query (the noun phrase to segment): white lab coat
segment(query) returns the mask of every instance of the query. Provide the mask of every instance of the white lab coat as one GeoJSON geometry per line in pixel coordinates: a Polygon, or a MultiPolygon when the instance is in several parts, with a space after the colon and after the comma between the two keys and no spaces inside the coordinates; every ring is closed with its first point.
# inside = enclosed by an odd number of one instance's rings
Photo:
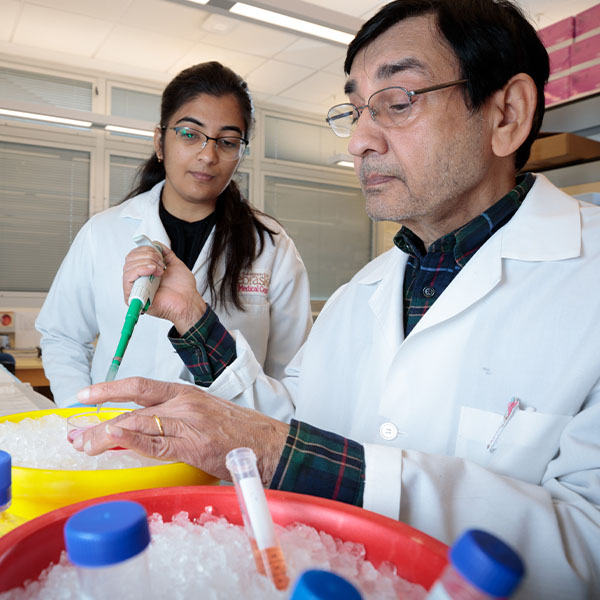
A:
{"type": "MultiPolygon", "coordinates": [[[[63,408],[76,402],[75,394],[88,384],[104,381],[118,343],[127,308],[123,298],[122,271],[126,255],[136,246],[132,239],[143,234],[170,247],[170,241],[158,215],[160,195],[164,182],[160,182],[149,191],[94,216],[84,225],[76,237],[56,276],[36,323],[42,335],[41,343],[43,363],[56,403],[63,408]],[[95,351],[92,343],[99,335],[95,351]]],[[[263,252],[240,278],[240,289],[245,312],[230,307],[228,313],[216,306],[217,314],[227,329],[242,331],[258,361],[271,376],[280,378],[286,365],[306,339],[312,323],[308,280],[305,268],[291,239],[275,221],[266,218],[267,227],[278,232],[273,243],[267,237],[263,252]]],[[[118,379],[130,376],[143,376],[161,380],[193,382],[193,378],[166,337],[172,323],[147,315],[141,315],[119,369],[118,379]]],[[[213,229],[192,270],[201,291],[205,288],[206,267],[214,233],[213,229]]]]}
{"type": "Polygon", "coordinates": [[[571,198],[540,175],[515,216],[483,245],[405,339],[402,320],[403,280],[407,256],[395,247],[369,264],[331,298],[316,322],[307,341],[287,369],[282,383],[267,380],[243,340],[237,336],[238,360],[208,389],[221,396],[241,399],[262,409],[273,403],[271,396],[286,398],[297,419],[364,443],[366,468],[364,507],[407,523],[451,545],[465,528],[478,527],[495,533],[519,550],[529,571],[517,598],[599,598],[600,590],[600,208],[571,198]],[[522,403],[498,438],[494,452],[486,450],[513,396],[522,403]]]}

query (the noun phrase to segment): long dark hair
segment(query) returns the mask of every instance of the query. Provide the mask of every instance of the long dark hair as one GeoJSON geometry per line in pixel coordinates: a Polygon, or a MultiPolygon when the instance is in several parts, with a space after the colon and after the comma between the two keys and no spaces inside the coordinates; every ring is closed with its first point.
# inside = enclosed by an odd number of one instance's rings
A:
{"type": "Polygon", "coordinates": [[[517,172],[526,164],[532,146],[541,126],[545,108],[544,88],[549,76],[549,62],[548,55],[535,30],[518,7],[508,0],[395,0],[385,6],[363,25],[348,48],[344,68],[348,75],[357,52],[403,19],[430,13],[436,15],[438,28],[458,58],[461,72],[460,77],[466,79],[467,101],[471,110],[477,111],[492,94],[503,87],[511,77],[519,73],[525,73],[531,76],[537,88],[537,104],[529,136],[516,151],[515,164],[517,172]]]}
{"type": "MultiPolygon", "coordinates": [[[[214,303],[219,303],[225,308],[232,303],[238,310],[244,310],[238,288],[238,284],[241,272],[249,268],[254,260],[263,252],[266,235],[272,240],[276,233],[264,225],[258,217],[264,214],[253,208],[241,194],[238,185],[232,180],[217,199],[215,211],[216,223],[207,271],[207,285],[214,303]],[[216,271],[221,256],[225,257],[225,273],[217,293],[216,271]]],[[[219,97],[232,94],[237,100],[245,126],[244,138],[249,139],[254,122],[254,107],[246,82],[230,69],[215,61],[195,65],[179,73],[167,86],[162,94],[160,128],[166,127],[172,115],[184,104],[203,94],[219,97]]],[[[134,187],[127,196],[126,200],[149,190],[166,176],[164,163],[160,162],[155,152],[139,169],[134,187]]]]}

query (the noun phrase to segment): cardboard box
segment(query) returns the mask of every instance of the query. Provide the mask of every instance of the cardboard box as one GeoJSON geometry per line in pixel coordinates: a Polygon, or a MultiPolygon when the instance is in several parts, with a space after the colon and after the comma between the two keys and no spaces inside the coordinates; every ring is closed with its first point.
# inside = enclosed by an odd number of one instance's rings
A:
{"type": "Polygon", "coordinates": [[[548,106],[566,100],[572,96],[571,87],[571,75],[566,75],[562,77],[554,78],[547,83],[545,89],[545,105],[548,106]]]}
{"type": "Polygon", "coordinates": [[[583,94],[589,94],[598,90],[600,90],[600,62],[593,66],[573,72],[570,76],[570,92],[572,96],[577,96],[583,94]]]}
{"type": "Polygon", "coordinates": [[[571,16],[564,19],[553,24],[538,30],[538,35],[544,45],[548,50],[552,49],[556,46],[563,45],[567,45],[571,42],[575,35],[575,17],[571,16]]]}
{"type": "Polygon", "coordinates": [[[567,193],[574,196],[580,196],[584,194],[596,194],[600,197],[600,180],[598,181],[589,183],[579,184],[571,186],[562,187],[561,189],[567,193]]]}
{"type": "MultiPolygon", "coordinates": [[[[572,43],[570,57],[572,67],[586,63],[591,63],[585,66],[593,66],[593,64],[600,63],[600,33],[572,43]]],[[[564,49],[557,52],[562,52],[564,49]]]]}
{"type": "Polygon", "coordinates": [[[571,66],[571,51],[573,47],[573,44],[549,53],[550,69],[550,73],[551,75],[560,73],[568,70],[571,66]]]}
{"type": "Polygon", "coordinates": [[[575,36],[581,36],[596,29],[600,29],[600,4],[596,5],[575,15],[575,36]]]}
{"type": "Polygon", "coordinates": [[[556,167],[589,160],[600,159],[600,142],[583,137],[568,133],[543,134],[533,143],[529,160],[523,170],[537,170],[556,167]]]}

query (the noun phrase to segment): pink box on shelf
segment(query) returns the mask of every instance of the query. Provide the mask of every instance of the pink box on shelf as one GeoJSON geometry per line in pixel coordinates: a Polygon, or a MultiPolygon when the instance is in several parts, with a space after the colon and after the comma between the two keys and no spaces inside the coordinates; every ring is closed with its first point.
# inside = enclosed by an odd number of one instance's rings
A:
{"type": "Polygon", "coordinates": [[[542,42],[546,48],[551,48],[559,44],[563,44],[574,38],[575,32],[575,17],[571,16],[541,29],[537,32],[542,42]]]}
{"type": "Polygon", "coordinates": [[[596,5],[575,15],[575,36],[580,36],[586,33],[600,28],[600,4],[596,5]]]}
{"type": "Polygon", "coordinates": [[[593,61],[600,61],[600,33],[599,33],[575,42],[572,46],[571,55],[571,65],[574,66],[593,61]]]}
{"type": "Polygon", "coordinates": [[[571,95],[571,76],[565,75],[566,76],[555,78],[547,83],[545,89],[545,105],[548,106],[568,99],[571,95]]]}
{"type": "Polygon", "coordinates": [[[570,81],[571,95],[576,96],[576,95],[585,94],[600,90],[600,61],[599,63],[584,69],[574,72],[570,76],[570,81]]]}
{"type": "Polygon", "coordinates": [[[553,51],[549,53],[550,67],[550,73],[553,74],[559,73],[569,69],[571,65],[571,54],[572,44],[563,48],[553,51]]]}

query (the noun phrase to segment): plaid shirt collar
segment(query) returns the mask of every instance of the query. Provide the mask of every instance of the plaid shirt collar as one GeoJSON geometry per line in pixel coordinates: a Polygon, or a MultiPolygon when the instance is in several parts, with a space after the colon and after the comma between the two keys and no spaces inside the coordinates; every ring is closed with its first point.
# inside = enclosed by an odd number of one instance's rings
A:
{"type": "Polygon", "coordinates": [[[393,240],[397,247],[408,255],[403,284],[403,320],[405,337],[411,332],[422,317],[440,296],[470,259],[489,238],[512,218],[535,181],[535,176],[529,173],[519,179],[515,188],[484,212],[463,226],[435,241],[426,250],[422,241],[408,228],[402,227],[393,240]]]}
{"type": "Polygon", "coordinates": [[[422,240],[404,225],[394,237],[394,244],[405,253],[421,261],[427,252],[440,252],[444,254],[452,253],[456,263],[460,268],[464,267],[473,254],[499,229],[509,221],[516,212],[535,181],[535,176],[531,173],[526,173],[518,179],[517,185],[512,190],[484,212],[463,226],[433,242],[426,251],[422,240]]]}

